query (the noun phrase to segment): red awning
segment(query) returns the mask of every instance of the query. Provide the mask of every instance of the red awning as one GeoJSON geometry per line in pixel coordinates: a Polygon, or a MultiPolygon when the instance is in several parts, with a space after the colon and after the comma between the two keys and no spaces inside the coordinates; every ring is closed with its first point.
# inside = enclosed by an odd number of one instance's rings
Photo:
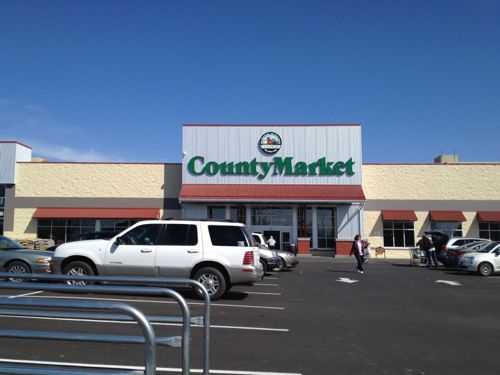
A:
{"type": "Polygon", "coordinates": [[[462,212],[463,211],[429,211],[431,219],[431,221],[438,222],[462,222],[466,221],[466,219],[462,212]]]}
{"type": "Polygon", "coordinates": [[[500,222],[500,211],[478,211],[479,221],[484,222],[500,222]]]}
{"type": "Polygon", "coordinates": [[[179,198],[180,201],[281,201],[362,201],[366,200],[361,185],[305,185],[261,184],[183,184],[179,198]]]}
{"type": "Polygon", "coordinates": [[[80,208],[41,207],[36,210],[33,218],[39,219],[44,218],[63,218],[98,219],[102,218],[123,219],[127,218],[130,219],[159,219],[160,215],[160,210],[155,208],[80,208]]]}
{"type": "Polygon", "coordinates": [[[384,221],[417,221],[417,217],[414,210],[382,210],[382,217],[384,221]]]}

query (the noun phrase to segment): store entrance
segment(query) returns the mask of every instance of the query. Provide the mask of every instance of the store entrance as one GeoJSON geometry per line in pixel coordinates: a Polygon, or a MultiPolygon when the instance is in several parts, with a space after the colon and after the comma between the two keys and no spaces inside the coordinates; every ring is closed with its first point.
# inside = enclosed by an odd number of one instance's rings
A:
{"type": "Polygon", "coordinates": [[[268,240],[268,246],[269,244],[269,240],[271,237],[272,236],[276,242],[274,249],[279,249],[281,248],[280,231],[264,231],[263,233],[265,238],[268,240]]]}
{"type": "Polygon", "coordinates": [[[268,239],[272,236],[275,239],[276,243],[274,247],[274,249],[279,250],[288,250],[290,246],[290,243],[291,235],[290,231],[265,230],[263,232],[265,238],[268,239]]]}

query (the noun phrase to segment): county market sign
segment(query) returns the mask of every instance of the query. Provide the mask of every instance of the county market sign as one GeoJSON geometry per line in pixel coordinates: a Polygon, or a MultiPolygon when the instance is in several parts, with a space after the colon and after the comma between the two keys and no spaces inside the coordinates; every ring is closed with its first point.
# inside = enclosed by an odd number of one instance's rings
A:
{"type": "MultiPolygon", "coordinates": [[[[195,176],[213,176],[217,175],[226,176],[253,176],[260,180],[262,180],[269,176],[350,176],[355,174],[353,167],[355,163],[351,158],[345,161],[330,161],[325,157],[320,158],[314,162],[296,161],[291,156],[285,157],[274,156],[271,161],[257,161],[256,157],[249,161],[226,161],[220,162],[208,161],[202,156],[193,156],[187,164],[187,168],[190,173],[195,176]]],[[[281,148],[282,142],[280,135],[270,132],[265,134],[260,138],[259,145],[260,150],[265,154],[270,155],[276,153],[281,148]]]]}

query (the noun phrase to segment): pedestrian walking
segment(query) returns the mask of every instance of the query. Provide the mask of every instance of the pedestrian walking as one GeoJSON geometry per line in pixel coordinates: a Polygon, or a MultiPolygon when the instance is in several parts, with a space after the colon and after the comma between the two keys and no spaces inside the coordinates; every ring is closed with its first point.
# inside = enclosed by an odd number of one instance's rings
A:
{"type": "Polygon", "coordinates": [[[357,269],[358,273],[364,273],[363,267],[364,259],[364,254],[363,245],[361,237],[361,235],[357,234],[354,238],[351,249],[350,256],[355,255],[357,262],[357,269]]]}

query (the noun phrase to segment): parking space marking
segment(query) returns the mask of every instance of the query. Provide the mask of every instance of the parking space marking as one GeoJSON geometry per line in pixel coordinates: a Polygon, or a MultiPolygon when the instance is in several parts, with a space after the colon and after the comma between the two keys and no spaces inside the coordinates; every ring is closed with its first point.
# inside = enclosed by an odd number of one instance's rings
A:
{"type": "MultiPolygon", "coordinates": [[[[119,324],[137,324],[133,321],[101,320],[95,319],[90,319],[64,318],[27,316],[11,315],[2,315],[3,318],[25,319],[42,320],[52,320],[74,322],[108,323],[119,324]]],[[[274,328],[260,327],[250,326],[252,327],[244,326],[235,326],[217,325],[211,324],[209,328],[241,330],[260,331],[285,332],[289,332],[289,329],[283,328],[274,328]]],[[[165,326],[182,327],[182,323],[171,323],[153,322],[152,325],[155,326],[165,326]]],[[[192,327],[203,328],[203,325],[192,325],[192,327]]]]}
{"type": "Polygon", "coordinates": [[[43,293],[45,291],[34,291],[36,292],[27,293],[19,295],[14,295],[7,297],[10,299],[14,298],[23,297],[31,296],[37,294],[43,293]]]}
{"type": "MultiPolygon", "coordinates": [[[[168,304],[173,304],[178,305],[178,303],[173,301],[144,300],[128,299],[104,298],[81,297],[61,296],[33,296],[33,298],[61,299],[93,300],[114,301],[120,302],[137,303],[145,303],[168,304]]],[[[223,307],[246,308],[260,309],[281,310],[285,310],[285,307],[267,306],[245,305],[226,304],[220,303],[211,303],[210,306],[213,307],[223,307]]],[[[200,302],[188,302],[188,305],[204,306],[204,303],[200,302]]],[[[5,297],[10,297],[8,296],[2,296],[5,297]]]]}
{"type": "MultiPolygon", "coordinates": [[[[21,360],[0,358],[0,362],[6,363],[53,366],[76,366],[84,368],[97,368],[121,370],[130,370],[143,371],[146,369],[142,366],[124,366],[116,365],[94,364],[70,362],[39,361],[31,360],[21,360]]],[[[226,370],[217,370],[211,369],[208,371],[212,374],[222,374],[245,375],[303,375],[299,373],[275,372],[248,371],[226,370]]],[[[181,373],[183,369],[179,368],[157,367],[156,372],[168,372],[181,373]]],[[[203,369],[190,369],[190,372],[195,373],[203,373],[203,369]]]]}
{"type": "Polygon", "coordinates": [[[248,294],[261,295],[265,295],[280,296],[283,294],[281,293],[264,292],[244,292],[248,294]]]}
{"type": "Polygon", "coordinates": [[[261,283],[257,283],[253,285],[256,286],[266,286],[279,287],[279,284],[269,284],[261,283]]]}

